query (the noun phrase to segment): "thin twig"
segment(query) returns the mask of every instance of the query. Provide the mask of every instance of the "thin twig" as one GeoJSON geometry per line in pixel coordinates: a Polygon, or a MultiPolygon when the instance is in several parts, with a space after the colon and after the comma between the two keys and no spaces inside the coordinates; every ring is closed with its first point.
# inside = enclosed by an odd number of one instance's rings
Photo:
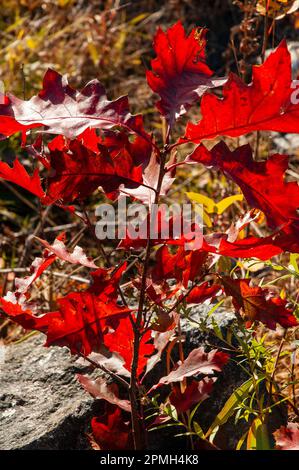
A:
{"type": "Polygon", "coordinates": [[[129,388],[129,384],[124,379],[108,369],[104,366],[91,359],[83,354],[79,352],[77,352],[78,355],[91,364],[96,368],[97,368],[109,375],[128,390],[129,388]]]}

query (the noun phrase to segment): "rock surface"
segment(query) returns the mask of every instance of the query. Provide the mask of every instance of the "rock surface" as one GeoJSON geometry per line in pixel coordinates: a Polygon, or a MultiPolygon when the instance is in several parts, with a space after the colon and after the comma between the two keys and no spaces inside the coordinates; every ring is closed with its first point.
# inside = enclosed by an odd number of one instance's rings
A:
{"type": "Polygon", "coordinates": [[[84,368],[77,365],[67,349],[55,347],[47,348],[43,347],[44,335],[39,334],[17,345],[8,346],[3,349],[5,353],[0,365],[0,449],[67,449],[84,448],[88,446],[84,433],[86,427],[90,419],[94,405],[94,401],[82,388],[76,380],[76,372],[84,372],[84,368]]]}

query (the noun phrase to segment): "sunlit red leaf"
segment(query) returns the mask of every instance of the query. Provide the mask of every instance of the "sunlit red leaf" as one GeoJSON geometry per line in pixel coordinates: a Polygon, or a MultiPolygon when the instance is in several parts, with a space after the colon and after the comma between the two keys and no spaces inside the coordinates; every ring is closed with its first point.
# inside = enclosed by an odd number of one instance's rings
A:
{"type": "Polygon", "coordinates": [[[298,325],[297,321],[291,309],[287,308],[287,301],[278,297],[271,297],[268,291],[258,286],[254,287],[250,287],[250,279],[232,279],[226,276],[221,278],[226,294],[232,296],[234,305],[237,311],[241,310],[244,317],[251,322],[259,321],[265,324],[269,329],[276,329],[276,323],[278,323],[285,328],[292,327],[298,325]]]}
{"type": "Polygon", "coordinates": [[[168,29],[165,33],[159,28],[154,39],[154,47],[157,57],[151,61],[152,71],[147,71],[146,75],[148,83],[152,90],[160,95],[161,100],[156,104],[159,110],[166,118],[170,125],[173,125],[175,120],[187,110],[198,98],[202,96],[207,89],[222,85],[226,80],[212,78],[213,73],[206,63],[205,53],[206,41],[206,29],[194,28],[187,37],[182,24],[180,21],[168,29]]]}
{"type": "Polygon", "coordinates": [[[185,362],[179,364],[177,368],[172,371],[166,376],[162,377],[159,382],[154,388],[164,384],[169,384],[173,382],[179,382],[183,380],[187,377],[194,376],[200,374],[207,375],[211,375],[215,372],[220,372],[225,364],[229,361],[229,356],[225,353],[216,350],[213,350],[208,353],[204,352],[204,348],[201,347],[196,349],[192,350],[188,357],[183,361],[185,362]]]}
{"type": "Polygon", "coordinates": [[[195,286],[189,294],[185,297],[185,301],[189,304],[200,304],[208,300],[210,301],[218,295],[220,294],[222,289],[220,285],[214,284],[210,285],[208,281],[201,284],[202,285],[195,286]]]}
{"type": "Polygon", "coordinates": [[[295,423],[288,423],[288,427],[281,426],[274,434],[276,445],[277,450],[299,450],[299,426],[295,423]]]}
{"type": "Polygon", "coordinates": [[[163,246],[156,252],[156,263],[152,271],[152,277],[154,281],[160,281],[168,279],[175,279],[182,282],[184,286],[187,286],[189,281],[194,281],[196,277],[202,273],[204,268],[204,264],[207,259],[207,253],[201,250],[190,250],[186,251],[182,246],[173,255],[167,246],[163,246]]]}
{"type": "Polygon", "coordinates": [[[116,271],[116,280],[113,280],[113,273],[106,271],[104,276],[104,270],[95,271],[94,276],[97,280],[95,284],[85,291],[81,292],[72,292],[64,297],[57,300],[58,307],[57,311],[47,313],[39,317],[35,316],[26,306],[26,301],[21,305],[13,300],[1,299],[1,308],[11,319],[21,324],[24,328],[35,329],[42,331],[47,335],[46,346],[54,345],[63,346],[67,346],[73,354],[82,354],[87,356],[92,352],[98,352],[104,343],[104,336],[109,329],[115,330],[121,320],[125,322],[126,318],[130,311],[129,307],[123,307],[117,304],[117,284],[123,268],[116,271]],[[107,280],[110,275],[110,282],[107,280]]]}
{"type": "Polygon", "coordinates": [[[174,385],[171,393],[169,397],[170,403],[175,406],[178,413],[183,413],[191,409],[192,406],[201,402],[208,398],[213,388],[214,383],[216,379],[214,378],[205,378],[200,381],[193,380],[190,384],[188,384],[183,394],[179,385],[174,385]]]}
{"type": "MultiPolygon", "coordinates": [[[[105,344],[110,350],[119,354],[124,360],[124,366],[129,372],[131,370],[134,348],[134,334],[131,319],[127,317],[121,320],[114,331],[105,335],[105,344]]],[[[137,373],[138,377],[143,372],[149,358],[155,350],[152,341],[151,332],[149,329],[146,333],[142,334],[139,351],[137,373]]]]}
{"type": "MultiPolygon", "coordinates": [[[[225,256],[235,258],[257,258],[261,260],[267,260],[279,254],[283,251],[280,245],[276,239],[279,236],[272,235],[272,236],[256,238],[258,237],[248,237],[243,239],[237,240],[234,242],[229,242],[224,236],[220,242],[218,249],[214,251],[216,253],[225,256]]],[[[213,248],[211,251],[213,252],[213,248]]]]}
{"type": "Polygon", "coordinates": [[[21,325],[24,329],[40,331],[46,333],[48,324],[46,316],[37,317],[32,311],[29,306],[24,303],[27,300],[22,297],[18,303],[15,298],[10,299],[7,295],[7,301],[6,298],[0,298],[0,311],[4,312],[11,320],[21,325]]]}
{"type": "Polygon", "coordinates": [[[288,167],[288,156],[278,154],[270,156],[266,161],[253,161],[252,151],[249,145],[242,146],[231,152],[224,142],[220,142],[210,151],[203,146],[199,146],[187,160],[200,162],[208,166],[212,166],[221,170],[238,184],[251,207],[259,209],[266,215],[268,223],[271,227],[276,228],[293,220],[298,220],[297,210],[299,207],[299,186],[297,182],[285,182],[285,173],[288,167]]]}
{"type": "Polygon", "coordinates": [[[28,174],[24,166],[20,163],[18,159],[15,159],[12,168],[6,163],[0,161],[0,178],[18,185],[40,198],[44,197],[44,192],[42,188],[38,169],[35,169],[32,176],[28,174]]]}
{"type": "Polygon", "coordinates": [[[87,392],[91,394],[94,398],[106,400],[108,402],[119,407],[125,411],[130,412],[131,410],[131,406],[129,401],[119,398],[118,386],[114,383],[108,384],[106,378],[100,377],[95,380],[81,374],[77,374],[77,379],[87,392]]]}
{"type": "Polygon", "coordinates": [[[52,253],[60,259],[67,262],[74,264],[80,264],[83,266],[88,267],[93,269],[97,269],[97,267],[93,261],[89,259],[80,246],[75,246],[72,253],[68,251],[66,246],[63,240],[59,237],[56,238],[52,245],[45,240],[38,237],[35,238],[51,253],[52,253]]]}
{"type": "Polygon", "coordinates": [[[94,192],[97,188],[101,186],[105,192],[110,193],[118,189],[121,184],[125,182],[129,186],[138,186],[142,181],[142,172],[140,166],[135,166],[132,158],[125,148],[116,154],[111,156],[105,147],[100,147],[96,153],[84,146],[79,139],[67,140],[60,136],[58,136],[50,142],[48,159],[51,167],[51,171],[47,179],[47,195],[43,202],[48,204],[58,201],[65,203],[71,202],[78,198],[82,200],[94,192]]]}
{"type": "Polygon", "coordinates": [[[119,306],[114,302],[104,302],[100,296],[96,296],[88,292],[77,293],[73,292],[62,298],[57,300],[58,306],[58,310],[47,314],[48,323],[47,334],[47,346],[53,345],[66,346],[75,354],[79,352],[86,356],[93,351],[97,351],[104,342],[104,334],[107,322],[112,321],[118,322],[130,311],[128,308],[119,306]]]}
{"type": "Polygon", "coordinates": [[[291,98],[294,91],[291,70],[291,58],[285,41],[283,41],[275,51],[269,55],[264,64],[252,68],[252,83],[248,85],[232,72],[223,88],[223,98],[219,98],[212,94],[206,94],[201,100],[201,113],[203,117],[197,124],[189,123],[186,130],[185,139],[194,142],[199,142],[205,139],[213,139],[218,136],[226,136],[235,137],[259,130],[265,130],[283,132],[298,132],[299,124],[299,105],[291,98]]]}
{"type": "Polygon", "coordinates": [[[10,94],[7,94],[8,104],[0,104],[0,135],[9,136],[19,131],[25,132],[29,129],[45,126],[48,133],[61,134],[69,138],[74,138],[88,128],[110,129],[116,126],[120,126],[149,140],[149,136],[144,131],[141,116],[131,116],[129,109],[128,97],[124,96],[114,101],[108,101],[104,87],[98,80],[92,80],[79,92],[69,86],[66,78],[53,70],[48,69],[44,77],[42,90],[28,101],[24,101],[10,94]]]}
{"type": "Polygon", "coordinates": [[[131,447],[130,438],[131,433],[129,424],[125,420],[121,409],[114,406],[109,406],[104,416],[94,417],[91,422],[93,437],[98,444],[101,450],[124,450],[131,447]]]}
{"type": "Polygon", "coordinates": [[[113,159],[121,151],[125,149],[131,156],[135,166],[141,165],[143,169],[148,165],[152,152],[152,143],[138,135],[130,136],[124,131],[106,131],[98,135],[96,129],[86,129],[78,138],[83,144],[86,147],[94,153],[99,152],[99,145],[105,147],[113,159]]]}

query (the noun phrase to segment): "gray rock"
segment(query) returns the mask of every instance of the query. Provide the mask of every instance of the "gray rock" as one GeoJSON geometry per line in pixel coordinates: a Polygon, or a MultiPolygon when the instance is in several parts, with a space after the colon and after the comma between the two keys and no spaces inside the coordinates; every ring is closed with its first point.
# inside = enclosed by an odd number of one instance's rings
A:
{"type": "Polygon", "coordinates": [[[39,334],[17,345],[8,346],[2,349],[4,353],[0,366],[0,449],[64,449],[87,448],[88,444],[84,433],[91,418],[94,405],[94,401],[82,388],[76,380],[76,372],[84,372],[85,368],[76,364],[67,349],[55,347],[47,348],[43,347],[44,335],[39,334]]]}

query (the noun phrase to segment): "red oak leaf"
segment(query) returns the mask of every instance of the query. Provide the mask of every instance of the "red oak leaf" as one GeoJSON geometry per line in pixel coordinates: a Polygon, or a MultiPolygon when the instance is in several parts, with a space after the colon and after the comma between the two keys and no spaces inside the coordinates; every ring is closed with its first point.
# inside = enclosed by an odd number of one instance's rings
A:
{"type": "Polygon", "coordinates": [[[146,247],[147,241],[147,237],[143,234],[151,233],[151,242],[153,246],[171,242],[175,245],[183,245],[184,243],[183,237],[182,239],[173,238],[174,228],[175,223],[180,229],[183,226],[182,217],[178,216],[168,218],[167,209],[162,205],[159,210],[153,211],[141,222],[139,227],[131,229],[130,224],[125,233],[125,236],[119,244],[118,248],[132,248],[136,249],[146,247]]]}
{"type": "Polygon", "coordinates": [[[206,29],[194,28],[187,37],[182,24],[180,21],[168,29],[165,33],[159,28],[154,39],[154,47],[157,57],[151,61],[152,71],[147,71],[146,75],[148,83],[152,90],[160,95],[161,99],[157,104],[157,107],[172,127],[175,120],[187,110],[198,98],[202,96],[207,89],[222,85],[227,80],[210,78],[213,73],[205,62],[206,29]]]}
{"type": "Polygon", "coordinates": [[[94,153],[98,153],[99,149],[99,145],[104,146],[112,157],[115,157],[121,150],[125,149],[131,156],[135,166],[141,165],[144,169],[148,165],[152,152],[152,143],[138,135],[128,137],[130,136],[124,131],[105,131],[98,135],[96,129],[86,129],[78,138],[83,144],[86,147],[94,153]]]}
{"type": "Polygon", "coordinates": [[[188,123],[184,140],[190,140],[194,142],[199,142],[205,139],[213,139],[218,136],[224,136],[237,137],[253,131],[262,130],[285,132],[298,132],[299,124],[299,105],[292,100],[294,89],[291,71],[291,58],[285,41],[283,41],[275,51],[269,55],[263,65],[254,66],[252,72],[252,83],[247,85],[237,76],[231,73],[229,79],[223,88],[223,98],[219,98],[212,94],[206,94],[201,100],[201,109],[202,119],[196,124],[188,123]]]}
{"type": "MultiPolygon", "coordinates": [[[[125,183],[120,189],[121,193],[135,198],[142,201],[146,204],[150,205],[154,203],[156,195],[156,191],[158,183],[160,170],[160,163],[159,159],[156,154],[153,152],[150,159],[148,164],[143,171],[142,177],[142,181],[143,185],[139,185],[137,188],[129,189],[125,183]]],[[[171,171],[166,171],[163,177],[160,190],[160,196],[166,195],[171,186],[174,182],[175,168],[171,171]]],[[[170,164],[171,165],[175,158],[175,156],[173,156],[170,164]]]]}
{"type": "MultiPolygon", "coordinates": [[[[195,250],[187,249],[194,260],[198,255],[199,259],[207,257],[207,253],[213,253],[217,255],[232,257],[247,258],[255,257],[263,260],[267,260],[287,249],[291,252],[299,251],[299,245],[296,237],[296,233],[299,228],[294,224],[293,228],[289,227],[290,232],[287,234],[285,230],[267,237],[263,237],[259,238],[251,236],[244,239],[233,241],[229,241],[229,233],[215,233],[211,236],[207,235],[203,237],[203,243],[201,250],[193,249],[195,250]]],[[[152,240],[153,246],[165,244],[177,246],[183,248],[188,244],[188,248],[191,244],[191,234],[186,237],[174,238],[160,238],[161,232],[158,232],[158,236],[152,240]]],[[[118,247],[125,249],[131,248],[136,249],[144,248],[146,245],[146,239],[140,237],[132,238],[127,231],[126,238],[122,239],[118,247]]],[[[168,260],[165,266],[158,266],[156,274],[157,280],[163,278],[163,272],[166,276],[168,270],[170,278],[173,277],[173,265],[170,256],[169,265],[168,260]]],[[[189,263],[189,268],[192,270],[198,267],[196,263],[189,263]]],[[[176,258],[173,256],[173,262],[176,258]]]]}
{"type": "Polygon", "coordinates": [[[0,298],[0,309],[13,321],[21,325],[24,329],[42,331],[40,332],[46,333],[48,324],[46,316],[37,317],[26,304],[23,303],[22,299],[20,299],[20,303],[16,302],[15,299],[9,299],[9,296],[7,296],[7,301],[4,297],[0,298]]]}
{"type": "Polygon", "coordinates": [[[192,406],[206,400],[209,396],[212,390],[216,378],[204,378],[203,380],[199,381],[194,380],[188,385],[183,393],[182,392],[180,386],[176,385],[173,386],[172,392],[169,397],[170,403],[175,406],[178,413],[183,413],[191,409],[192,406]]]}
{"type": "Polygon", "coordinates": [[[276,449],[281,450],[299,450],[299,429],[298,424],[292,423],[288,423],[288,427],[281,426],[274,434],[276,445],[276,449]]]}
{"type": "Polygon", "coordinates": [[[87,392],[91,394],[94,398],[106,400],[108,402],[119,407],[125,411],[130,412],[131,410],[131,406],[129,400],[119,399],[118,387],[116,383],[107,384],[106,378],[100,377],[95,380],[77,373],[77,378],[80,383],[87,392]]]}
{"type": "Polygon", "coordinates": [[[205,282],[200,285],[194,287],[189,294],[185,297],[185,301],[189,304],[200,304],[208,300],[210,301],[214,298],[221,293],[222,289],[220,285],[214,284],[210,286],[209,281],[205,282]]]}
{"type": "Polygon", "coordinates": [[[280,242],[278,244],[278,237],[280,237],[280,232],[266,237],[257,238],[252,236],[249,236],[243,239],[238,239],[240,232],[258,217],[259,213],[256,213],[255,210],[251,210],[242,217],[225,232],[227,233],[215,233],[207,235],[204,238],[203,249],[209,252],[218,255],[236,258],[249,258],[254,257],[263,260],[267,260],[283,251],[280,242]]]}
{"type": "Polygon", "coordinates": [[[31,310],[27,309],[26,302],[17,303],[12,299],[0,299],[0,304],[3,311],[26,329],[34,329],[45,332],[47,336],[46,346],[54,345],[63,346],[67,346],[74,355],[80,353],[87,356],[92,352],[99,351],[104,342],[104,334],[109,330],[114,330],[118,325],[121,319],[125,322],[125,318],[131,310],[126,307],[122,307],[117,304],[117,287],[120,276],[123,271],[124,267],[117,269],[115,280],[108,270],[104,275],[104,270],[95,271],[93,274],[97,280],[95,284],[85,291],[81,292],[72,292],[64,297],[57,300],[58,310],[54,312],[49,312],[40,317],[36,317],[31,310]],[[110,283],[107,277],[110,276],[110,283]]]}
{"type": "Polygon", "coordinates": [[[104,334],[108,325],[114,329],[120,323],[124,322],[131,309],[119,306],[114,300],[107,300],[107,296],[104,292],[97,296],[88,291],[80,293],[74,292],[69,294],[63,298],[57,300],[59,308],[57,312],[51,312],[47,314],[48,324],[46,346],[54,345],[67,346],[73,354],[81,353],[87,357],[92,351],[97,352],[104,342],[104,334]]]}
{"type": "MultiPolygon", "coordinates": [[[[124,361],[117,353],[110,353],[104,345],[100,353],[93,352],[87,357],[90,359],[109,370],[109,371],[114,372],[124,377],[130,377],[130,373],[123,367],[124,361]]],[[[82,358],[78,360],[85,366],[89,366],[89,362],[82,358]]]]}
{"type": "Polygon", "coordinates": [[[215,372],[213,371],[220,372],[229,359],[229,356],[225,353],[216,350],[216,349],[206,353],[203,347],[192,350],[183,363],[179,363],[178,367],[165,376],[160,379],[159,383],[154,386],[151,390],[152,390],[164,384],[168,384],[181,381],[188,377],[194,376],[199,374],[210,375],[215,372]]]}
{"type": "MultiPolygon", "coordinates": [[[[179,283],[173,286],[169,284],[166,280],[162,281],[154,282],[148,276],[146,283],[146,294],[149,299],[153,302],[162,307],[163,302],[173,297],[183,286],[179,283]]],[[[133,285],[138,289],[140,289],[141,283],[135,280],[133,285]]]]}
{"type": "Polygon", "coordinates": [[[93,261],[89,259],[80,246],[75,246],[72,253],[69,252],[61,236],[56,238],[52,245],[45,240],[38,237],[34,237],[50,252],[57,256],[55,256],[64,261],[74,264],[79,264],[88,268],[97,269],[97,267],[93,261]]]}
{"type": "Polygon", "coordinates": [[[105,192],[110,193],[118,189],[121,183],[126,182],[130,187],[130,184],[136,187],[142,182],[142,172],[140,166],[136,167],[130,155],[124,147],[117,155],[111,156],[105,147],[102,147],[95,153],[87,148],[77,139],[70,141],[66,140],[61,136],[57,136],[49,145],[49,159],[51,172],[47,180],[47,196],[43,202],[48,203],[52,203],[56,201],[61,201],[65,203],[71,202],[77,198],[83,199],[94,192],[99,186],[103,187],[105,192]]]}
{"type": "Polygon", "coordinates": [[[94,417],[91,422],[93,436],[101,450],[123,450],[131,448],[130,437],[131,432],[129,424],[124,420],[122,410],[115,406],[107,406],[105,416],[94,417]]]}
{"type": "MultiPolygon", "coordinates": [[[[43,258],[35,258],[30,267],[30,275],[23,278],[15,278],[15,292],[8,291],[4,297],[0,299],[0,305],[5,313],[10,316],[15,316],[14,321],[21,324],[26,329],[31,329],[34,323],[36,318],[34,314],[31,310],[31,305],[27,302],[28,292],[32,285],[43,273],[56,259],[56,256],[45,253],[43,258]]],[[[36,323],[40,324],[40,321],[36,323]]],[[[35,329],[39,329],[39,327],[35,329]]]]}
{"type": "Polygon", "coordinates": [[[10,94],[6,95],[10,103],[0,105],[0,134],[7,137],[19,131],[25,132],[29,129],[45,126],[48,133],[61,134],[72,139],[88,128],[110,129],[116,126],[122,127],[141,136],[147,140],[151,140],[144,130],[141,116],[132,116],[129,111],[129,105],[127,96],[121,97],[114,101],[108,101],[104,87],[98,80],[92,80],[80,92],[73,89],[69,86],[66,78],[53,70],[48,69],[43,80],[43,89],[28,101],[24,101],[10,94]]]}
{"type": "Polygon", "coordinates": [[[92,277],[93,281],[92,285],[89,287],[88,291],[96,295],[101,295],[102,301],[107,301],[112,300],[116,302],[118,297],[118,289],[121,278],[125,271],[127,267],[127,262],[113,268],[107,269],[100,268],[90,273],[92,277]]]}
{"type": "MultiPolygon", "coordinates": [[[[131,319],[127,317],[121,320],[113,332],[106,334],[104,343],[110,350],[119,354],[124,360],[124,367],[129,371],[131,371],[134,347],[134,334],[131,319]]],[[[138,359],[137,376],[141,375],[147,363],[148,359],[153,353],[155,349],[152,342],[151,331],[149,330],[143,334],[141,339],[138,359]]]]}
{"type": "MultiPolygon", "coordinates": [[[[283,251],[276,241],[276,235],[271,236],[258,238],[254,237],[249,237],[235,241],[236,242],[229,242],[226,238],[222,238],[219,246],[215,253],[225,256],[235,258],[257,258],[261,260],[267,260],[279,254],[283,251]]],[[[211,250],[213,252],[212,247],[211,250]]]]}
{"type": "Polygon", "coordinates": [[[232,296],[234,305],[237,311],[242,310],[242,314],[249,322],[259,321],[263,323],[269,328],[274,330],[276,327],[276,323],[278,323],[285,328],[297,326],[298,324],[292,310],[286,307],[287,301],[278,297],[271,297],[269,291],[258,286],[254,287],[250,287],[250,279],[232,279],[226,276],[221,278],[226,294],[232,296]]]}
{"type": "Polygon", "coordinates": [[[12,168],[6,163],[0,161],[0,178],[18,185],[27,190],[36,196],[40,198],[44,197],[44,192],[42,188],[38,169],[35,169],[33,175],[31,176],[28,174],[24,166],[20,163],[18,159],[15,159],[12,168]]]}
{"type": "Polygon", "coordinates": [[[295,220],[290,222],[279,231],[275,236],[275,244],[280,247],[282,251],[288,251],[291,253],[299,253],[299,236],[298,238],[299,230],[299,220],[295,220]]]}
{"type": "Polygon", "coordinates": [[[182,282],[184,286],[187,286],[189,281],[193,281],[202,273],[208,254],[201,250],[187,251],[181,246],[176,253],[172,254],[167,246],[163,246],[156,252],[156,263],[152,271],[152,277],[155,282],[162,281],[168,279],[175,279],[182,282]]]}
{"type": "Polygon", "coordinates": [[[42,274],[51,264],[55,261],[56,257],[55,255],[50,255],[46,253],[43,258],[35,258],[30,267],[30,275],[23,278],[16,278],[15,283],[16,291],[13,293],[17,296],[26,293],[31,286],[42,274]]]}
{"type": "Polygon", "coordinates": [[[146,374],[153,369],[156,364],[161,360],[161,356],[164,350],[173,336],[174,334],[175,329],[174,329],[164,332],[160,332],[156,331],[152,333],[153,339],[153,343],[155,348],[155,352],[148,360],[146,366],[146,370],[144,376],[144,378],[146,374]]]}
{"type": "Polygon", "coordinates": [[[193,153],[188,159],[189,162],[194,161],[200,162],[208,166],[212,166],[218,168],[231,178],[238,184],[249,204],[253,207],[261,210],[266,216],[270,226],[276,228],[287,223],[291,220],[298,220],[297,210],[299,207],[299,186],[297,182],[286,182],[284,179],[285,173],[288,167],[288,157],[283,155],[276,154],[271,156],[265,161],[254,161],[252,155],[252,151],[249,145],[245,145],[238,148],[234,151],[230,151],[225,142],[220,142],[210,151],[201,145],[197,147],[193,153]]]}

